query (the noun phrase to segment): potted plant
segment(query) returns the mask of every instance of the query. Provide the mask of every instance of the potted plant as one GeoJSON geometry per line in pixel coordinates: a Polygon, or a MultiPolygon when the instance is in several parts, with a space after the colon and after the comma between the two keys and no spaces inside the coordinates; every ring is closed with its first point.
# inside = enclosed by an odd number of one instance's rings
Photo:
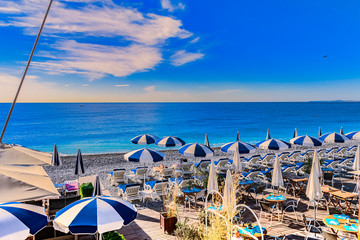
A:
{"type": "Polygon", "coordinates": [[[179,185],[175,184],[173,189],[166,194],[165,195],[163,200],[164,204],[164,212],[160,213],[160,225],[163,230],[168,233],[171,234],[173,233],[176,227],[176,224],[178,220],[177,217],[177,198],[178,186],[179,185]]]}

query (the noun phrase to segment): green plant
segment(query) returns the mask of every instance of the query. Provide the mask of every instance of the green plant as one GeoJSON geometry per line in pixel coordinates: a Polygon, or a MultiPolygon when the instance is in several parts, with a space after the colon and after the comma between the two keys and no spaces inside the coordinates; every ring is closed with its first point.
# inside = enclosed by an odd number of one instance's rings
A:
{"type": "MultiPolygon", "coordinates": [[[[225,181],[225,178],[223,176],[219,175],[217,175],[217,179],[219,187],[224,185],[225,181]]],[[[206,176],[203,181],[203,186],[206,187],[207,187],[208,183],[209,176],[206,176]]]]}
{"type": "Polygon", "coordinates": [[[87,183],[85,183],[81,184],[80,189],[80,194],[81,198],[90,197],[92,196],[93,190],[94,188],[91,182],[87,183]]]}
{"type": "Polygon", "coordinates": [[[176,225],[176,229],[174,233],[177,239],[186,240],[196,240],[201,239],[201,235],[199,230],[195,224],[191,225],[187,222],[190,220],[186,217],[183,222],[179,221],[178,221],[176,225]]]}
{"type": "Polygon", "coordinates": [[[111,232],[104,233],[103,238],[105,240],[125,240],[124,236],[115,231],[111,231],[111,232]]]}

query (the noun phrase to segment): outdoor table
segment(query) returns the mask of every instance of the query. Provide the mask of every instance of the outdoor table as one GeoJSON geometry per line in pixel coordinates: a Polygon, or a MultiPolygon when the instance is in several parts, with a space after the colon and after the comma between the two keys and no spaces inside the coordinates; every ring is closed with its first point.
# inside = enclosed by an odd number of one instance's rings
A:
{"type": "Polygon", "coordinates": [[[295,175],[293,175],[289,176],[283,177],[289,180],[291,185],[292,185],[295,192],[295,194],[297,197],[302,193],[306,194],[305,193],[305,189],[306,183],[308,180],[308,178],[299,178],[299,177],[295,175]]]}
{"type": "Polygon", "coordinates": [[[330,203],[332,200],[330,196],[331,193],[335,191],[339,191],[340,189],[335,188],[328,185],[323,185],[322,184],[321,189],[324,195],[328,196],[330,203]]]}
{"type": "MultiPolygon", "coordinates": [[[[203,190],[198,188],[193,187],[191,188],[184,188],[182,191],[184,195],[185,199],[187,195],[188,196],[194,196],[195,200],[195,207],[194,207],[196,210],[197,202],[197,197],[196,197],[199,192],[203,190]]],[[[190,200],[189,202],[189,209],[190,207],[190,200]]],[[[185,202],[185,206],[186,208],[186,204],[185,202]]]]}
{"type": "Polygon", "coordinates": [[[358,194],[344,191],[336,190],[338,191],[331,191],[330,194],[330,202],[333,206],[337,207],[338,206],[345,210],[345,214],[349,212],[352,212],[351,207],[351,203],[354,198],[358,196],[358,194]],[[344,201],[345,204],[341,204],[341,201],[344,201]]]}
{"type": "Polygon", "coordinates": [[[281,206],[281,218],[283,217],[284,207],[284,202],[286,201],[286,197],[282,195],[276,194],[267,194],[269,195],[265,195],[264,199],[267,201],[278,205],[281,206]]]}
{"type": "Polygon", "coordinates": [[[358,220],[356,219],[352,219],[348,216],[343,214],[339,215],[335,215],[329,215],[324,217],[323,220],[324,224],[328,227],[330,228],[336,233],[339,231],[345,232],[353,234],[357,234],[358,232],[358,220]],[[349,220],[349,224],[348,225],[346,224],[349,220]]]}
{"type": "MultiPolygon", "coordinates": [[[[236,225],[236,231],[238,231],[240,236],[246,238],[253,238],[249,235],[251,235],[257,238],[262,238],[260,228],[258,225],[253,225],[250,229],[248,224],[243,225],[245,226],[240,226],[236,225]]],[[[264,237],[265,235],[266,237],[267,232],[266,228],[262,227],[264,237]]],[[[235,238],[232,239],[241,239],[239,238],[235,237],[235,238]]],[[[236,236],[236,232],[235,231],[235,236],[236,236]]]]}

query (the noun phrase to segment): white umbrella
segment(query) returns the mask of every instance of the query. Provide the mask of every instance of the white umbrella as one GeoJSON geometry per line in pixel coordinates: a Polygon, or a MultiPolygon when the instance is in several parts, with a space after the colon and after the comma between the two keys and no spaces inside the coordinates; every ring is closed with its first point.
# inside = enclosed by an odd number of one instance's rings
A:
{"type": "Polygon", "coordinates": [[[208,147],[209,149],[210,147],[210,145],[207,133],[205,136],[205,140],[204,145],[208,147]]]}
{"type": "Polygon", "coordinates": [[[360,170],[360,145],[358,145],[354,160],[353,167],[354,170],[356,171],[360,170]]]}
{"type": "Polygon", "coordinates": [[[211,162],[209,174],[207,188],[208,192],[213,191],[213,190],[218,191],[218,185],[216,172],[214,162],[212,159],[211,162]]]}
{"type": "Polygon", "coordinates": [[[233,199],[234,195],[232,194],[233,186],[232,175],[230,170],[228,168],[226,175],[225,183],[224,187],[224,191],[223,202],[224,209],[230,209],[231,205],[234,204],[235,206],[235,199],[233,199]]]}
{"type": "Polygon", "coordinates": [[[240,173],[241,175],[243,167],[238,148],[238,145],[236,145],[233,158],[233,162],[234,170],[236,173],[240,173]]]}
{"type": "Polygon", "coordinates": [[[317,165],[318,158],[317,151],[315,151],[310,174],[306,191],[306,195],[309,199],[310,202],[314,202],[314,216],[316,220],[316,209],[315,205],[316,200],[320,200],[323,196],[321,188],[320,177],[317,165]]]}
{"type": "Polygon", "coordinates": [[[277,155],[275,160],[274,167],[272,174],[272,183],[271,181],[272,186],[278,186],[276,187],[282,186],[284,185],[283,178],[281,170],[281,165],[279,161],[278,157],[277,155]]]}
{"type": "Polygon", "coordinates": [[[316,171],[316,174],[320,177],[318,178],[322,177],[322,171],[320,163],[319,156],[317,151],[314,151],[314,155],[313,160],[314,171],[316,171]]]}

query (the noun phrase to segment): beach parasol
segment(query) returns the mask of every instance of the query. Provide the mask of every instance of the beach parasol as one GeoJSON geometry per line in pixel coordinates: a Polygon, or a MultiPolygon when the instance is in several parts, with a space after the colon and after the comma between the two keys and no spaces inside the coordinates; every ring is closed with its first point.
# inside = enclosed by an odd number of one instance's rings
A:
{"type": "Polygon", "coordinates": [[[10,240],[27,239],[29,234],[34,235],[42,229],[47,226],[48,222],[48,218],[43,207],[27,204],[17,202],[1,203],[0,206],[0,240],[10,240]]]}
{"type": "Polygon", "coordinates": [[[284,186],[283,175],[282,177],[281,166],[280,161],[279,160],[277,155],[274,164],[274,168],[272,174],[272,180],[271,185],[277,187],[284,186]]]}
{"type": "Polygon", "coordinates": [[[117,230],[130,223],[137,217],[137,210],[135,206],[121,199],[108,196],[96,196],[94,197],[84,198],[69,205],[57,212],[53,223],[54,229],[66,233],[70,232],[73,234],[92,234],[99,233],[100,235],[106,232],[117,230]]]}
{"type": "Polygon", "coordinates": [[[51,180],[48,175],[45,171],[41,166],[26,166],[8,165],[4,165],[0,164],[0,202],[29,201],[36,199],[41,199],[58,198],[59,194],[51,180]]]}
{"type": "Polygon", "coordinates": [[[5,145],[4,148],[0,148],[0,164],[23,165],[51,165],[52,158],[52,154],[50,153],[41,152],[39,151],[27,148],[17,145],[5,145]]]}
{"type": "Polygon", "coordinates": [[[161,138],[157,140],[156,140],[155,144],[161,147],[170,147],[181,146],[185,145],[185,142],[181,139],[177,137],[172,136],[168,136],[166,137],[161,138]]]}
{"type": "Polygon", "coordinates": [[[80,175],[85,173],[83,161],[82,155],[80,149],[78,149],[78,153],[76,159],[75,171],[75,175],[80,175]]]}
{"type": "Polygon", "coordinates": [[[238,173],[242,174],[242,170],[243,168],[241,159],[239,153],[238,146],[237,144],[234,152],[233,163],[234,170],[237,174],[238,173]]]}
{"type": "Polygon", "coordinates": [[[355,132],[351,132],[347,134],[346,133],[346,137],[350,138],[348,139],[356,140],[360,140],[360,131],[353,131],[355,132]]]}
{"type": "Polygon", "coordinates": [[[321,188],[320,178],[321,176],[319,173],[318,166],[320,165],[317,151],[315,151],[310,174],[307,187],[306,190],[306,195],[309,199],[310,202],[314,202],[314,218],[316,221],[316,200],[320,200],[323,196],[321,188]]]}
{"type": "Polygon", "coordinates": [[[155,143],[159,138],[157,136],[148,134],[143,134],[145,135],[140,135],[135,137],[131,139],[131,142],[135,144],[146,145],[155,143]]]}
{"type": "Polygon", "coordinates": [[[239,131],[237,133],[237,141],[240,142],[240,138],[239,131]]]}
{"type": "Polygon", "coordinates": [[[293,138],[294,138],[298,137],[297,128],[295,128],[293,138]]]}
{"type": "Polygon", "coordinates": [[[102,194],[102,190],[99,176],[97,175],[95,180],[94,187],[93,191],[92,196],[101,196],[102,194]]]}
{"type": "Polygon", "coordinates": [[[202,144],[196,143],[192,144],[187,144],[179,149],[179,153],[185,156],[194,157],[212,157],[213,155],[213,150],[210,148],[202,144]]]}
{"type": "Polygon", "coordinates": [[[209,135],[205,134],[205,138],[204,145],[208,147],[209,148],[211,148],[210,145],[209,141],[208,136],[209,135]]]}
{"type": "Polygon", "coordinates": [[[210,169],[208,178],[207,191],[209,192],[214,191],[218,191],[218,185],[216,171],[215,167],[214,162],[215,161],[211,160],[210,169]]]}
{"type": "Polygon", "coordinates": [[[63,164],[62,163],[57,147],[55,143],[54,147],[54,151],[52,156],[51,165],[55,166],[59,166],[63,164]]]}
{"type": "Polygon", "coordinates": [[[267,140],[271,139],[270,132],[268,128],[267,133],[266,140],[267,140]]]}
{"type": "Polygon", "coordinates": [[[359,146],[358,144],[356,153],[355,155],[354,162],[352,168],[356,171],[360,170],[360,144],[359,146]]]}
{"type": "Polygon", "coordinates": [[[291,146],[290,144],[284,141],[276,139],[269,139],[260,142],[256,144],[257,147],[261,149],[274,150],[284,150],[290,148],[291,146]]]}
{"type": "Polygon", "coordinates": [[[232,193],[233,187],[232,175],[230,169],[228,169],[226,175],[225,183],[224,188],[223,199],[223,203],[224,209],[228,209],[229,210],[231,209],[231,205],[236,205],[234,197],[236,196],[232,193]]]}
{"type": "Polygon", "coordinates": [[[322,136],[321,129],[319,126],[318,134],[318,138],[320,138],[322,136]]]}
{"type": "Polygon", "coordinates": [[[237,148],[239,153],[243,154],[252,153],[256,151],[256,149],[251,145],[247,143],[238,141],[237,142],[233,142],[227,143],[222,146],[221,147],[221,151],[224,152],[232,154],[234,153],[236,148],[237,148]]]}
{"type": "Polygon", "coordinates": [[[155,162],[158,162],[163,160],[165,156],[165,154],[155,150],[144,148],[136,150],[135,150],[128,153],[124,155],[125,160],[135,162],[140,162],[146,164],[151,164],[155,162]]]}
{"type": "Polygon", "coordinates": [[[343,127],[341,125],[340,134],[344,135],[343,127]]]}
{"type": "Polygon", "coordinates": [[[319,139],[325,142],[330,143],[343,143],[350,140],[349,138],[342,134],[336,133],[327,133],[323,135],[319,138],[319,139]]]}
{"type": "Polygon", "coordinates": [[[304,136],[299,136],[294,138],[290,140],[290,143],[293,144],[305,146],[309,147],[320,146],[322,145],[322,141],[316,138],[306,135],[304,136]]]}

